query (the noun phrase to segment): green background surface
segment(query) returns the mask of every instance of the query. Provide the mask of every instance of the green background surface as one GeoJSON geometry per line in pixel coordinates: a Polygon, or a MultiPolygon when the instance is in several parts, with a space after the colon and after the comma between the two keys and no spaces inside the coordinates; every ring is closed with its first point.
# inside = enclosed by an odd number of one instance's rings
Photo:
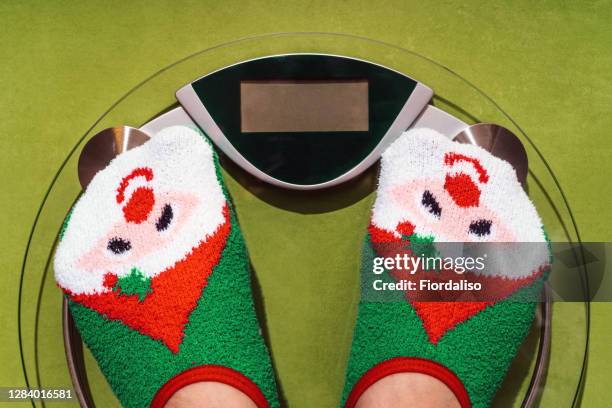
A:
{"type": "MultiPolygon", "coordinates": [[[[378,2],[161,2],[1,2],[0,7],[2,109],[0,113],[1,173],[5,178],[2,195],[2,227],[5,232],[0,292],[3,304],[0,386],[22,386],[24,382],[19,355],[16,315],[20,268],[31,225],[48,185],[68,151],[110,105],[142,80],[171,63],[201,49],[249,35],[285,31],[321,31],[356,34],[394,44],[422,53],[463,75],[490,95],[525,129],[548,160],[565,191],[584,241],[610,241],[610,168],[612,116],[612,2],[496,2],[378,2]]],[[[294,407],[329,406],[333,398],[329,388],[320,387],[320,377],[331,379],[331,390],[340,387],[351,331],[333,332],[337,324],[332,312],[339,304],[353,304],[356,296],[350,282],[320,281],[326,274],[308,274],[320,270],[324,260],[327,270],[353,268],[357,276],[359,257],[340,259],[335,253],[359,253],[361,236],[347,237],[343,232],[363,230],[371,196],[356,201],[348,207],[320,214],[299,196],[281,197],[271,206],[230,179],[229,186],[237,202],[238,212],[262,290],[270,339],[285,396],[294,407]],[[316,223],[321,240],[303,235],[305,223],[316,223]],[[268,279],[265,269],[287,272],[283,281],[268,279]],[[301,287],[304,293],[294,293],[286,288],[301,287]],[[288,205],[278,205],[284,199],[291,201],[288,205]],[[271,247],[280,249],[269,257],[271,247]]],[[[612,358],[612,304],[594,303],[592,317],[590,358],[583,406],[608,406],[610,397],[607,372],[612,358]]],[[[39,351],[45,386],[68,386],[62,348],[59,293],[49,278],[44,283],[39,351]]],[[[139,125],[161,103],[155,99],[154,108],[144,106],[121,111],[108,121],[139,125]]],[[[100,378],[93,373],[92,379],[103,402],[108,393],[100,378]]],[[[51,241],[56,229],[41,232],[40,240],[51,241]]],[[[68,203],[74,196],[74,186],[65,188],[68,203]]],[[[35,310],[25,310],[24,321],[34,318],[35,310]]],[[[25,282],[23,288],[37,287],[39,281],[25,282]]],[[[571,345],[572,333],[561,333],[567,343],[571,345]]],[[[65,207],[55,209],[53,214],[65,213],[65,207]]]]}

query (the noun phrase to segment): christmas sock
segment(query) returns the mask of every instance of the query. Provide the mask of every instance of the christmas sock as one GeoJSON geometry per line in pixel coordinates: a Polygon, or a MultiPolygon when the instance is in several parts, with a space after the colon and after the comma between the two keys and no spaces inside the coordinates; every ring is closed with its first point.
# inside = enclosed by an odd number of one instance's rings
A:
{"type": "MultiPolygon", "coordinates": [[[[433,130],[420,129],[406,132],[383,153],[377,195],[365,244],[362,265],[362,292],[342,401],[345,407],[353,407],[369,386],[388,375],[403,372],[426,373],[445,383],[456,396],[462,407],[488,407],[491,402],[534,319],[536,304],[551,261],[546,237],[538,214],[518,181],[512,166],[478,147],[453,142],[433,130]],[[514,256],[505,257],[499,251],[484,262],[485,270],[479,273],[471,271],[464,274],[488,288],[490,298],[469,298],[476,301],[456,302],[442,296],[441,300],[419,297],[407,289],[369,299],[364,296],[369,287],[376,258],[386,258],[400,252],[392,248],[405,248],[408,253],[415,255],[443,246],[441,242],[490,242],[535,243],[521,246],[514,256]]],[[[390,263],[379,276],[382,281],[398,283],[402,277],[428,277],[435,281],[436,273],[449,275],[447,270],[420,270],[414,275],[406,275],[390,263]]]]}
{"type": "Polygon", "coordinates": [[[98,172],[71,211],[62,230],[54,262],[56,281],[69,300],[70,310],[83,340],[93,354],[116,395],[125,407],[162,407],[175,391],[188,384],[201,381],[214,381],[229,384],[249,396],[258,407],[279,406],[271,361],[256,318],[252,296],[248,255],[228,194],[222,181],[218,159],[209,142],[192,129],[177,126],[164,129],[145,144],[119,155],[103,170],[98,172]]]}

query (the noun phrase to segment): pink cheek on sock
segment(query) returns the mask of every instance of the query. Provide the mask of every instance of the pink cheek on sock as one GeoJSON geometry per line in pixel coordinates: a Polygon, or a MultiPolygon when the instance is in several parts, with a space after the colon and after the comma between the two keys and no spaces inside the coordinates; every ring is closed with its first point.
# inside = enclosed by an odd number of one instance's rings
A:
{"type": "Polygon", "coordinates": [[[434,179],[420,179],[394,188],[391,192],[391,196],[397,206],[403,209],[408,217],[408,221],[414,224],[417,230],[426,230],[445,240],[460,242],[485,241],[511,242],[515,240],[514,236],[495,213],[483,206],[475,207],[460,207],[453,201],[444,188],[443,181],[434,179]],[[469,228],[471,223],[480,220],[488,220],[492,222],[492,234],[481,238],[469,233],[469,228]],[[438,202],[441,209],[441,214],[438,219],[421,204],[423,194],[426,190],[430,192],[438,202]]]}
{"type": "Polygon", "coordinates": [[[195,195],[183,193],[170,193],[160,195],[154,208],[151,212],[147,220],[139,224],[127,222],[123,219],[114,225],[106,235],[97,242],[95,246],[77,261],[77,266],[81,269],[87,271],[103,271],[102,273],[112,272],[119,268],[132,265],[147,256],[161,249],[173,241],[188,221],[199,203],[199,199],[195,195]],[[171,204],[173,211],[173,218],[167,230],[159,232],[156,228],[156,224],[166,204],[171,204]],[[108,248],[109,241],[117,237],[130,242],[131,249],[122,254],[114,254],[108,248]]]}

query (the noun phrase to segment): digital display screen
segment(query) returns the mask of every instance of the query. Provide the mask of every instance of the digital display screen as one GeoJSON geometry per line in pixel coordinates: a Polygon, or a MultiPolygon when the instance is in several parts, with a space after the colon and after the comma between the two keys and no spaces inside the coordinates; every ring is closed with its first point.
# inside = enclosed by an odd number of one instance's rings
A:
{"type": "Polygon", "coordinates": [[[245,133],[254,132],[322,132],[347,131],[369,131],[368,80],[356,80],[281,80],[259,81],[241,81],[240,88],[241,131],[245,133]]]}

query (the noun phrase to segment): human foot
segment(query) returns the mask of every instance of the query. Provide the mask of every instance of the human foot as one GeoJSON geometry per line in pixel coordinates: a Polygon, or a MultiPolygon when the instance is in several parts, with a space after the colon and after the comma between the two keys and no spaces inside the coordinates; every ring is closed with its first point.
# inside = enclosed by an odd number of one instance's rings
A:
{"type": "MultiPolygon", "coordinates": [[[[537,212],[518,182],[511,166],[475,146],[458,144],[431,130],[420,129],[405,133],[383,154],[378,191],[364,248],[364,274],[371,273],[375,257],[391,257],[399,248],[415,255],[423,245],[435,247],[442,242],[495,242],[528,243],[528,253],[518,252],[513,259],[497,256],[487,260],[487,267],[479,272],[466,272],[465,276],[486,285],[490,298],[466,302],[452,301],[441,294],[441,302],[431,301],[432,291],[421,293],[425,301],[407,290],[394,298],[372,301],[363,298],[359,306],[343,400],[345,407],[353,407],[368,388],[386,376],[408,372],[424,374],[442,381],[453,393],[462,407],[488,407],[534,319],[536,302],[549,267],[550,261],[546,238],[537,212]]],[[[426,276],[435,280],[436,276],[456,272],[451,270],[427,271],[422,269],[412,276],[390,267],[379,276],[390,283],[426,276]]]]}
{"type": "Polygon", "coordinates": [[[119,400],[126,407],[162,406],[180,388],[199,381],[214,381],[230,385],[245,394],[259,407],[278,406],[275,383],[269,355],[261,335],[252,300],[248,257],[232,206],[222,181],[218,160],[209,142],[195,131],[185,127],[172,127],[163,130],[143,145],[121,154],[95,176],[68,216],[61,234],[54,262],[56,280],[69,300],[70,310],[83,340],[90,349],[119,400]]]}

